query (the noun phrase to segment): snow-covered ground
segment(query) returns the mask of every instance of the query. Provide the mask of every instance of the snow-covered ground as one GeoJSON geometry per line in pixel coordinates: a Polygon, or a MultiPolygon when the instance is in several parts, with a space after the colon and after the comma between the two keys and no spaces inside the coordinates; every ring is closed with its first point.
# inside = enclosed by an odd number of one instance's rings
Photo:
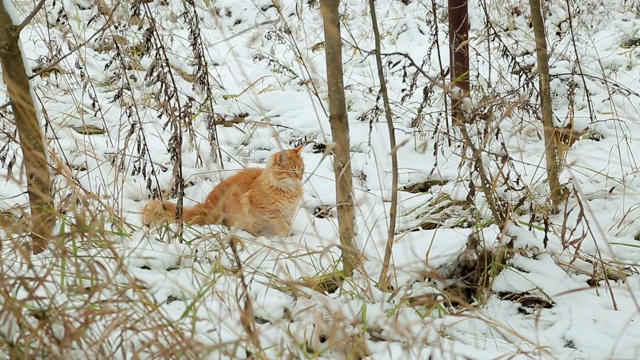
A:
{"type": "MultiPolygon", "coordinates": [[[[1,350],[18,347],[35,357],[105,358],[172,357],[226,359],[261,357],[268,359],[295,358],[450,359],[538,358],[565,359],[640,359],[640,221],[640,181],[635,153],[639,154],[640,3],[618,0],[545,3],[556,126],[571,124],[582,135],[567,151],[561,180],[570,193],[557,215],[547,216],[543,133],[538,108],[535,48],[527,1],[472,1],[469,7],[472,92],[476,121],[469,129],[510,218],[505,230],[495,225],[458,129],[447,123],[444,94],[416,70],[414,63],[434,78],[449,64],[446,1],[376,1],[387,81],[396,130],[401,187],[435,179],[440,182],[423,193],[400,192],[398,231],[392,251],[392,293],[377,289],[386,242],[392,183],[389,135],[382,111],[369,9],[365,1],[341,0],[344,76],[350,125],[358,249],[363,253],[363,267],[333,293],[321,293],[298,284],[341,269],[336,217],[314,217],[317,207],[336,205],[331,158],[323,155],[320,147],[330,143],[322,20],[318,1],[267,0],[161,1],[62,0],[45,2],[45,10],[22,32],[23,50],[34,72],[56,65],[32,80],[54,165],[57,204],[65,212],[50,250],[26,260],[12,241],[23,237],[4,228],[0,272],[2,278],[1,350]],[[260,167],[272,152],[311,140],[303,152],[306,165],[305,194],[290,237],[269,239],[240,232],[236,259],[227,229],[219,226],[189,227],[178,240],[173,229],[143,229],[139,213],[154,193],[170,194],[174,179],[175,132],[168,113],[181,120],[181,152],[186,206],[200,201],[223,178],[246,166],[260,167]],[[471,256],[465,251],[471,238],[490,254],[488,292],[457,300],[445,273],[471,256]],[[427,219],[443,226],[419,228],[427,219]],[[504,262],[496,254],[512,248],[504,262]],[[473,205],[466,200],[475,182],[473,205]],[[103,130],[87,134],[87,125],[103,130]],[[38,327],[49,316],[51,327],[38,327]]],[[[19,216],[28,204],[19,148],[8,108],[0,116],[0,209],[19,216]]],[[[14,1],[23,17],[33,4],[14,1]]]]}

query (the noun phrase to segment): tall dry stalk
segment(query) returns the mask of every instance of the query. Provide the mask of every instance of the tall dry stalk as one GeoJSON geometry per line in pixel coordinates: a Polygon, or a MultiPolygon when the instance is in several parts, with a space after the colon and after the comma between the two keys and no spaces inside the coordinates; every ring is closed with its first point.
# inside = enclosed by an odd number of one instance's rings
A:
{"type": "Polygon", "coordinates": [[[350,277],[359,263],[359,257],[354,243],[355,237],[354,225],[355,221],[355,211],[352,194],[352,174],[350,156],[349,128],[344,91],[342,57],[342,44],[340,32],[340,21],[338,9],[339,0],[321,0],[320,7],[323,18],[329,101],[330,123],[333,141],[335,145],[333,150],[334,156],[333,166],[336,179],[336,196],[340,239],[343,261],[343,277],[350,277]]]}
{"type": "Polygon", "coordinates": [[[31,213],[31,226],[32,250],[34,254],[42,252],[47,247],[57,217],[54,212],[52,191],[43,133],[37,117],[23,58],[19,44],[19,36],[22,29],[40,9],[45,2],[39,3],[31,14],[20,25],[15,26],[4,4],[0,1],[0,61],[2,65],[3,79],[7,86],[12,109],[18,131],[24,166],[27,177],[27,189],[31,213]]]}
{"type": "Polygon", "coordinates": [[[369,0],[373,30],[375,39],[375,55],[378,75],[385,112],[385,116],[388,127],[391,151],[392,169],[392,193],[391,204],[389,214],[389,224],[387,238],[383,263],[378,285],[380,289],[386,290],[389,289],[390,279],[388,275],[396,226],[398,195],[398,168],[397,149],[394,126],[391,112],[381,56],[381,45],[374,0],[369,0]]]}
{"type": "Polygon", "coordinates": [[[544,130],[545,152],[547,171],[547,181],[549,185],[550,191],[549,197],[553,213],[557,212],[561,201],[561,197],[562,193],[559,182],[559,176],[560,166],[558,162],[556,140],[555,127],[553,121],[553,113],[551,99],[549,64],[549,58],[543,19],[541,12],[540,0],[529,0],[530,7],[532,15],[531,20],[535,36],[540,96],[542,119],[544,130]]]}

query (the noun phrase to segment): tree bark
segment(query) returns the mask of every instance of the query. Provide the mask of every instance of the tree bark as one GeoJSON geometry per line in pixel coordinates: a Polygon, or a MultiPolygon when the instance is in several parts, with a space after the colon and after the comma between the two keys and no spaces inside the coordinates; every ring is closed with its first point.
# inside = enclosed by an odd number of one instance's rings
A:
{"type": "Polygon", "coordinates": [[[468,37],[469,28],[468,17],[468,0],[448,0],[449,22],[450,65],[451,93],[451,101],[452,117],[454,124],[459,124],[465,122],[467,117],[462,108],[464,101],[469,95],[470,91],[469,76],[469,60],[468,37]]]}
{"type": "Polygon", "coordinates": [[[2,65],[3,79],[7,86],[11,105],[15,117],[23,158],[24,167],[27,177],[27,189],[31,213],[31,229],[32,249],[34,254],[40,253],[47,247],[56,219],[54,210],[49,169],[46,158],[46,150],[42,130],[37,118],[33,100],[30,90],[29,80],[27,76],[19,43],[19,29],[15,26],[2,1],[0,1],[0,61],[2,65]]]}
{"type": "Polygon", "coordinates": [[[354,225],[355,221],[355,212],[352,194],[352,174],[350,158],[350,151],[349,128],[344,91],[342,57],[342,45],[340,31],[340,22],[338,8],[340,0],[321,0],[320,7],[324,24],[325,46],[329,101],[330,123],[333,141],[335,145],[333,149],[334,159],[333,165],[336,179],[336,193],[339,231],[343,262],[343,276],[348,277],[352,276],[354,270],[359,264],[359,257],[354,243],[355,237],[354,225]]]}
{"type": "Polygon", "coordinates": [[[561,190],[559,182],[559,166],[557,154],[555,127],[553,121],[553,112],[551,98],[549,66],[549,58],[543,19],[541,12],[541,5],[539,0],[529,0],[530,7],[532,15],[531,20],[535,36],[537,58],[542,119],[544,131],[546,164],[547,168],[547,180],[550,190],[550,200],[553,213],[557,212],[561,198],[561,190]]]}

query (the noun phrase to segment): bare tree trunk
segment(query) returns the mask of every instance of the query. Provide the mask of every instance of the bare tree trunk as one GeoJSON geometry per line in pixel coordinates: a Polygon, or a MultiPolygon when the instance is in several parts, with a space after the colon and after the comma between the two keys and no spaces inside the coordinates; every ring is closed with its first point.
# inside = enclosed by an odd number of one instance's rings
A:
{"type": "Polygon", "coordinates": [[[393,124],[392,113],[390,107],[381,56],[381,45],[374,0],[369,0],[373,30],[375,38],[376,60],[378,75],[385,112],[386,121],[388,126],[392,164],[392,193],[391,204],[389,214],[389,225],[387,237],[387,242],[378,287],[384,291],[390,289],[390,279],[388,275],[395,233],[397,212],[398,194],[398,169],[397,148],[395,134],[395,129],[393,124]]]}
{"type": "MultiPolygon", "coordinates": [[[[49,240],[56,218],[54,211],[50,177],[46,156],[46,149],[44,143],[44,137],[37,117],[21,51],[19,47],[19,33],[24,24],[15,27],[12,20],[2,2],[0,2],[0,61],[2,65],[3,79],[7,86],[12,109],[15,117],[23,158],[24,167],[27,175],[27,188],[31,212],[31,229],[32,247],[34,255],[45,250],[49,240]]],[[[30,20],[35,11],[25,21],[30,20]]]]}
{"type": "Polygon", "coordinates": [[[468,41],[469,37],[468,8],[468,0],[448,0],[449,20],[450,61],[451,97],[452,120],[460,129],[464,144],[472,151],[472,172],[477,170],[481,184],[480,189],[484,193],[493,216],[495,224],[501,229],[505,229],[507,216],[501,208],[499,198],[495,193],[494,182],[491,178],[491,174],[487,172],[482,156],[482,149],[477,148],[467,130],[468,114],[463,105],[470,94],[469,65],[469,50],[468,41]]]}
{"type": "Polygon", "coordinates": [[[542,120],[544,129],[545,149],[547,172],[547,180],[550,190],[550,200],[553,213],[557,212],[562,195],[559,180],[559,166],[557,154],[555,127],[553,121],[553,115],[550,86],[549,63],[549,58],[543,19],[541,12],[540,0],[529,0],[530,7],[532,15],[531,19],[535,36],[538,67],[539,82],[542,120]]]}
{"type": "Polygon", "coordinates": [[[454,124],[459,124],[466,121],[466,116],[462,108],[464,101],[469,95],[470,91],[469,76],[469,60],[468,37],[469,28],[468,17],[468,0],[448,0],[449,22],[450,65],[450,77],[452,85],[451,100],[452,117],[454,124]]]}
{"type": "Polygon", "coordinates": [[[331,131],[335,146],[333,150],[334,156],[333,164],[336,180],[336,189],[337,205],[340,239],[343,261],[343,276],[348,277],[352,276],[354,270],[359,264],[359,257],[354,243],[355,235],[354,229],[355,213],[352,195],[352,173],[350,159],[350,149],[349,130],[343,82],[342,52],[342,45],[340,31],[340,22],[338,8],[339,0],[321,0],[320,4],[324,25],[325,45],[331,131]]]}

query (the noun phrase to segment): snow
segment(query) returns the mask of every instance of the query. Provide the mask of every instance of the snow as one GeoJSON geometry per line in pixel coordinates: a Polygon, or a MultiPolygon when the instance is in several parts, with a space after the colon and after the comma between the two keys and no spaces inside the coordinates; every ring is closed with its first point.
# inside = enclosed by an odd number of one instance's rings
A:
{"type": "MultiPolygon", "coordinates": [[[[445,121],[443,91],[419,74],[402,55],[383,57],[396,130],[400,186],[431,180],[442,181],[424,193],[399,192],[398,232],[393,243],[390,293],[377,289],[387,239],[392,182],[389,135],[379,99],[370,16],[366,2],[341,0],[344,73],[350,128],[357,238],[364,265],[334,292],[325,293],[306,286],[342,268],[332,159],[314,148],[317,144],[332,145],[328,114],[322,23],[318,3],[303,1],[195,1],[195,10],[178,1],[143,2],[140,18],[134,18],[130,3],[67,0],[50,4],[20,34],[28,70],[55,64],[56,70],[31,80],[43,123],[55,172],[56,202],[65,213],[56,226],[52,249],[27,259],[16,248],[24,235],[3,224],[0,270],[8,296],[0,297],[0,353],[8,358],[7,342],[25,343],[24,330],[39,324],[31,311],[57,308],[50,333],[24,346],[46,349],[39,357],[55,356],[124,358],[178,356],[219,359],[246,358],[261,351],[264,358],[355,358],[361,349],[369,359],[640,358],[640,245],[638,160],[640,49],[624,43],[637,38],[640,14],[624,1],[571,3],[576,44],[571,40],[566,3],[551,4],[547,17],[555,124],[598,135],[579,139],[567,150],[561,180],[570,192],[559,213],[547,215],[543,132],[538,110],[535,46],[528,20],[528,2],[470,2],[472,105],[484,118],[468,128],[500,195],[513,211],[504,230],[493,224],[489,204],[456,129],[445,121]],[[219,226],[188,226],[179,239],[176,225],[158,229],[141,227],[141,210],[154,193],[169,196],[174,179],[170,145],[172,132],[162,105],[179,106],[184,112],[181,154],[186,206],[202,201],[218,182],[245,167],[262,167],[271,153],[310,140],[302,153],[306,166],[303,199],[288,238],[257,238],[219,226]],[[466,250],[472,240],[486,253],[513,250],[504,264],[493,258],[486,271],[492,272],[485,297],[474,294],[462,306],[451,288],[462,281],[454,266],[480,260],[466,250]],[[204,87],[192,79],[196,68],[185,11],[197,14],[215,112],[227,120],[241,115],[245,120],[216,128],[221,158],[211,146],[204,87]],[[142,45],[152,15],[164,48],[161,53],[142,45]],[[171,77],[169,90],[153,82],[154,75],[170,73],[171,77]],[[74,128],[97,125],[105,134],[83,135],[74,128]],[[247,298],[251,305],[254,335],[246,330],[247,298]],[[82,330],[84,340],[62,342],[72,330],[82,330]],[[313,213],[321,206],[330,207],[330,217],[318,218],[313,213]],[[104,3],[113,13],[111,20],[100,14],[97,3],[104,3]],[[80,50],[57,62],[70,49],[87,42],[80,50]],[[473,204],[467,203],[472,178],[475,184],[473,204]],[[486,30],[485,4],[493,26],[486,30]],[[177,93],[170,101],[165,90],[177,93]],[[27,286],[36,277],[41,284],[27,286]]],[[[406,53],[433,78],[449,63],[446,6],[438,1],[435,17],[429,2],[376,1],[384,54],[406,53]]],[[[2,109],[0,123],[0,211],[19,217],[27,212],[26,182],[10,112],[2,109]]],[[[14,20],[25,17],[31,5],[4,1],[14,20]]],[[[7,101],[6,86],[0,83],[0,92],[7,101]]]]}

